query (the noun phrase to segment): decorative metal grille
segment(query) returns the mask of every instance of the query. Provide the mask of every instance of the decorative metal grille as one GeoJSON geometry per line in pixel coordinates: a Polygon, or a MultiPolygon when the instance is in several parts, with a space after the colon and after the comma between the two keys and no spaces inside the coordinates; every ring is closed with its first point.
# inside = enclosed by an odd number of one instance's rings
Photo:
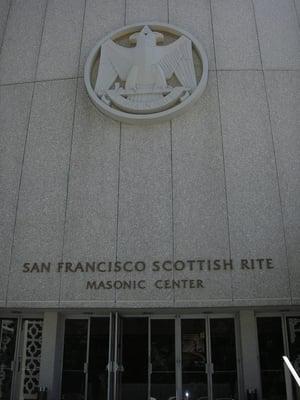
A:
{"type": "Polygon", "coordinates": [[[24,348],[22,364],[22,378],[21,382],[22,384],[22,391],[21,400],[33,400],[37,399],[38,393],[39,380],[40,364],[41,354],[42,334],[43,320],[26,320],[24,326],[24,348]]]}

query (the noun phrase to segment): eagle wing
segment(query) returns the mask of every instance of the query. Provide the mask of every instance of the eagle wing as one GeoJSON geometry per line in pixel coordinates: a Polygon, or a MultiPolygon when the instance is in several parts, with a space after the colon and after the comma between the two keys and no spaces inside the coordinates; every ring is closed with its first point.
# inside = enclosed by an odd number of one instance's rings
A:
{"type": "Polygon", "coordinates": [[[114,82],[117,78],[119,76],[121,80],[126,80],[131,67],[132,67],[132,57],[134,48],[128,48],[118,45],[109,38],[101,47],[100,62],[99,64],[97,78],[95,87],[95,91],[98,95],[102,94],[103,90],[109,89],[114,82]]]}
{"type": "Polygon", "coordinates": [[[174,42],[169,45],[159,47],[161,54],[159,64],[163,71],[165,75],[166,79],[170,79],[173,74],[174,73],[182,85],[191,89],[194,89],[197,85],[194,65],[192,51],[192,44],[191,40],[184,36],[182,36],[174,42]]]}

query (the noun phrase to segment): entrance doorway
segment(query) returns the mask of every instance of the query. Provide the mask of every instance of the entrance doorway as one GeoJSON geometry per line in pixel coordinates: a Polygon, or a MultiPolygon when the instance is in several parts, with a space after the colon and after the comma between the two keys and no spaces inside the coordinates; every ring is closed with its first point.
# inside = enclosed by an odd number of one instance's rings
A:
{"type": "Polygon", "coordinates": [[[39,376],[41,353],[43,319],[23,318],[0,318],[0,400],[33,400],[37,399],[37,395],[39,383],[39,376]]]}
{"type": "Polygon", "coordinates": [[[239,375],[238,371],[235,320],[233,316],[173,317],[143,316],[121,316],[117,313],[113,313],[108,317],[93,317],[81,319],[67,319],[65,326],[65,339],[62,381],[62,400],[213,400],[239,400],[239,375]]]}

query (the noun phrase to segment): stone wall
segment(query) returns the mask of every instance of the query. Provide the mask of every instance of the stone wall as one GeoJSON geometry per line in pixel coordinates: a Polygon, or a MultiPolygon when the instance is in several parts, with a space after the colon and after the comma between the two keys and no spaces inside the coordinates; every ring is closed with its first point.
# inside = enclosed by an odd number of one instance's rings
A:
{"type": "Polygon", "coordinates": [[[0,243],[1,254],[0,307],[178,307],[300,304],[300,97],[300,81],[299,0],[10,0],[0,2],[0,84],[1,176],[0,243]],[[171,23],[192,33],[205,47],[209,61],[209,79],[207,88],[200,101],[184,114],[168,122],[146,126],[132,126],[115,122],[99,113],[90,102],[83,85],[83,65],[90,50],[105,34],[126,24],[153,20],[171,23]],[[144,272],[109,272],[100,274],[58,271],[58,262],[116,262],[143,261],[147,266],[144,272]],[[87,280],[146,280],[146,289],[86,289],[87,280]],[[183,279],[195,282],[200,278],[204,287],[158,289],[154,285],[157,280],[172,282],[183,279]],[[152,262],[184,260],[187,269],[183,271],[168,267],[158,272],[151,271],[152,262]],[[231,260],[235,268],[209,268],[207,260],[231,260]],[[241,269],[241,259],[265,259],[252,267],[241,269]],[[191,270],[189,260],[204,260],[202,269],[191,270]],[[52,263],[49,272],[33,265],[52,263]],[[32,272],[24,273],[24,263],[29,263],[32,272]]]}

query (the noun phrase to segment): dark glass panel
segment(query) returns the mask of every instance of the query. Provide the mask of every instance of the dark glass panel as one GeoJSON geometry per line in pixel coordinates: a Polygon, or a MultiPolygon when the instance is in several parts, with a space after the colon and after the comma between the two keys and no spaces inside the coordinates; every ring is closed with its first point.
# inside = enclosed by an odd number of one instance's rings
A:
{"type": "Polygon", "coordinates": [[[122,380],[122,400],[147,400],[148,394],[148,318],[123,318],[123,342],[122,363],[123,367],[122,380]]]}
{"type": "Polygon", "coordinates": [[[151,397],[152,397],[158,400],[167,400],[176,396],[175,371],[175,324],[174,320],[165,320],[159,319],[151,321],[151,361],[152,365],[151,384],[151,397]]]}
{"type": "Polygon", "coordinates": [[[64,354],[63,362],[62,385],[62,400],[84,400],[85,386],[85,382],[84,363],[86,362],[87,340],[88,320],[78,319],[70,319],[65,322],[64,354]]]}
{"type": "Polygon", "coordinates": [[[175,371],[170,373],[165,371],[163,372],[155,372],[151,374],[151,397],[158,400],[175,400],[176,396],[175,371]]]}
{"type": "Polygon", "coordinates": [[[17,326],[17,319],[0,319],[0,400],[9,400],[11,395],[12,381],[13,374],[11,367],[14,360],[16,340],[17,326]]]}
{"type": "Polygon", "coordinates": [[[90,325],[90,339],[89,352],[88,375],[88,389],[87,394],[88,400],[106,400],[107,396],[107,379],[108,381],[107,372],[108,357],[109,343],[109,318],[92,318],[90,325]]]}
{"type": "Polygon", "coordinates": [[[215,399],[228,397],[237,400],[238,398],[238,386],[237,373],[236,352],[235,333],[234,318],[219,318],[210,320],[211,342],[211,356],[214,369],[214,372],[212,376],[213,390],[213,398],[215,399]]]}
{"type": "Polygon", "coordinates": [[[85,374],[81,371],[63,371],[62,384],[62,400],[83,400],[84,398],[85,386],[85,374]]]}
{"type": "Polygon", "coordinates": [[[206,336],[205,319],[183,319],[181,322],[181,338],[182,360],[182,393],[183,399],[190,400],[195,400],[207,396],[208,392],[206,368],[206,336]]]}
{"type": "Polygon", "coordinates": [[[188,373],[182,372],[182,390],[183,388],[182,398],[185,400],[197,400],[202,397],[207,397],[208,392],[207,379],[207,373],[200,373],[186,372],[188,373]]]}
{"type": "Polygon", "coordinates": [[[261,317],[257,319],[258,338],[259,346],[262,388],[263,400],[282,400],[286,399],[286,392],[282,357],[284,354],[283,339],[281,321],[281,317],[261,317]]]}
{"type": "MultiPolygon", "coordinates": [[[[300,316],[296,317],[288,317],[287,320],[288,333],[290,360],[298,374],[300,376],[300,316]]],[[[293,378],[291,378],[293,383],[293,390],[294,400],[300,400],[300,389],[293,378]]]]}

